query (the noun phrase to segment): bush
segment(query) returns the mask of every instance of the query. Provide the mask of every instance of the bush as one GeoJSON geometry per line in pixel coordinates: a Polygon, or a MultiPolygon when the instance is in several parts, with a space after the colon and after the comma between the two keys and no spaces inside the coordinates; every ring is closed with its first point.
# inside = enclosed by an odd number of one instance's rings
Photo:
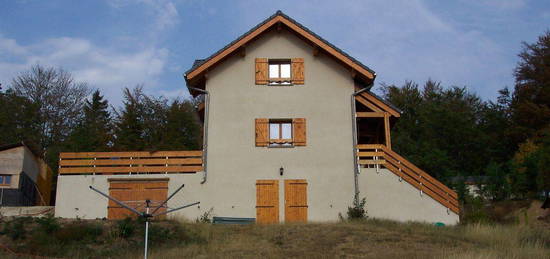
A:
{"type": "Polygon", "coordinates": [[[198,218],[195,220],[197,224],[198,223],[211,223],[212,221],[211,217],[212,217],[213,208],[210,208],[209,210],[204,213],[198,218]]]}
{"type": "Polygon", "coordinates": [[[483,199],[480,197],[475,197],[467,196],[464,203],[463,210],[463,214],[461,220],[461,224],[480,223],[490,223],[491,220],[485,206],[483,199]]]}
{"type": "Polygon", "coordinates": [[[347,218],[351,220],[358,219],[364,219],[368,218],[366,209],[365,208],[366,202],[366,198],[364,198],[360,200],[354,198],[353,206],[348,208],[347,214],[347,218]]]}
{"type": "Polygon", "coordinates": [[[132,218],[128,217],[124,219],[119,221],[118,221],[116,226],[117,232],[117,236],[123,238],[130,238],[135,232],[137,227],[136,223],[132,218]]]}
{"type": "Polygon", "coordinates": [[[11,221],[7,221],[4,223],[2,233],[10,237],[12,240],[25,239],[26,237],[27,232],[25,228],[25,225],[30,223],[32,222],[32,218],[28,217],[18,217],[20,218],[16,218],[11,221]]]}
{"type": "Polygon", "coordinates": [[[36,218],[35,221],[38,225],[40,230],[48,234],[51,234],[60,229],[60,225],[58,221],[53,215],[54,214],[49,214],[43,217],[36,218]]]}
{"type": "Polygon", "coordinates": [[[94,223],[90,223],[78,221],[77,222],[71,223],[64,226],[56,232],[54,236],[58,240],[63,243],[69,243],[75,241],[84,241],[82,240],[91,241],[96,241],[97,237],[101,236],[103,232],[103,229],[101,225],[94,223]]]}

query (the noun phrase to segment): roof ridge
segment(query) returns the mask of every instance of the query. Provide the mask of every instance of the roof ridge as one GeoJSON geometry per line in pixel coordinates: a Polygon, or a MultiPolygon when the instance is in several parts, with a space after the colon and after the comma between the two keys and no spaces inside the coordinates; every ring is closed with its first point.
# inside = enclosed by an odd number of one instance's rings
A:
{"type": "Polygon", "coordinates": [[[275,13],[268,17],[258,24],[226,45],[222,48],[217,51],[206,58],[202,59],[201,63],[194,62],[191,68],[184,72],[184,76],[192,72],[203,64],[207,62],[233,45],[257,29],[276,17],[280,16],[288,20],[296,25],[319,40],[326,44],[335,50],[372,74],[375,79],[377,73],[347,53],[326,40],[322,37],[315,33],[305,26],[295,20],[280,10],[277,10],[275,13]]]}

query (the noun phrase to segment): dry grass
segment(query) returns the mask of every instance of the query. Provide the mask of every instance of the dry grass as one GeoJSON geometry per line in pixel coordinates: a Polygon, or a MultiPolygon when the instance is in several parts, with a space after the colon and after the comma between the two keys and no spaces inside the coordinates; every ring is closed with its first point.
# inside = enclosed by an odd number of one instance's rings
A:
{"type": "MultiPolygon", "coordinates": [[[[347,222],[327,224],[299,224],[235,226],[197,224],[186,224],[187,228],[198,232],[206,238],[206,243],[175,247],[153,248],[151,258],[182,258],[186,257],[201,258],[330,258],[338,257],[399,258],[550,258],[550,231],[525,226],[509,225],[474,225],[451,227],[439,227],[416,223],[403,224],[388,221],[369,220],[358,222],[347,222]]],[[[122,258],[135,258],[140,253],[128,253],[122,258]]]]}
{"type": "MultiPolygon", "coordinates": [[[[452,227],[437,227],[432,225],[417,223],[402,223],[380,220],[364,220],[351,222],[266,225],[218,225],[174,222],[176,221],[153,222],[151,245],[151,258],[333,258],[337,257],[352,258],[366,257],[371,258],[550,258],[550,229],[546,226],[472,224],[452,227]],[[168,228],[173,232],[165,232],[168,228]]],[[[143,233],[138,229],[130,239],[112,238],[115,222],[91,221],[87,224],[101,224],[104,230],[103,234],[94,239],[86,239],[64,245],[63,253],[54,253],[46,246],[32,246],[34,239],[27,238],[25,242],[19,240],[13,241],[4,235],[0,242],[11,247],[19,247],[19,253],[57,256],[67,258],[129,258],[133,259],[142,257],[142,239],[143,233]]],[[[61,223],[64,230],[76,222],[68,221],[61,223]]],[[[0,251],[0,258],[15,258],[8,253],[0,251]]],[[[61,245],[46,238],[47,244],[61,245]]]]}

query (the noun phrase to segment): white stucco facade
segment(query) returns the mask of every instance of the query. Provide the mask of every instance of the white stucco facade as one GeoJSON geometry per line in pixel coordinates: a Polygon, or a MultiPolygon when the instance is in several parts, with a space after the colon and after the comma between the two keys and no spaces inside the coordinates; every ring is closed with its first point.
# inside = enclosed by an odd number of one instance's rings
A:
{"type": "MultiPolygon", "coordinates": [[[[338,221],[340,214],[345,215],[354,198],[354,166],[351,107],[351,96],[354,91],[354,84],[349,70],[324,53],[314,56],[312,47],[290,32],[284,30],[269,32],[246,46],[246,56],[234,55],[208,71],[206,90],[210,92],[208,135],[208,177],[206,183],[200,184],[204,172],[189,174],[148,175],[146,177],[169,177],[169,194],[185,182],[185,190],[169,203],[169,207],[196,201],[201,201],[200,207],[185,209],[176,215],[192,220],[212,208],[214,216],[256,218],[256,180],[279,180],[279,219],[284,222],[284,179],[303,179],[307,180],[308,222],[338,221]],[[289,148],[255,147],[255,118],[288,119],[305,117],[307,130],[307,145],[289,148]],[[255,58],[268,58],[287,59],[304,57],[305,71],[305,85],[277,86],[255,85],[254,76],[255,58]],[[280,175],[281,166],[285,172],[280,175]]],[[[405,182],[400,182],[396,176],[384,168],[380,174],[365,168],[359,177],[361,196],[367,198],[367,209],[370,216],[405,221],[411,220],[452,224],[458,222],[458,216],[426,195],[420,196],[419,191],[405,182]]],[[[58,178],[56,217],[102,218],[107,216],[107,200],[87,188],[89,184],[108,193],[107,178],[120,176],[71,176],[63,175],[58,178]]],[[[127,177],[145,177],[140,175],[127,177]]]]}

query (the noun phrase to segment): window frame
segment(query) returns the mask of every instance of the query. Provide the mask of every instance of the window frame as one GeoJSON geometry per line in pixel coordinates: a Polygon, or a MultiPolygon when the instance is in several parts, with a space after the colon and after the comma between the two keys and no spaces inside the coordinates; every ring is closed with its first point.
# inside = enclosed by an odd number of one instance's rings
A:
{"type": "Polygon", "coordinates": [[[268,124],[268,147],[293,147],[294,145],[294,133],[293,120],[291,119],[269,119],[268,124]],[[283,134],[283,124],[289,124],[290,126],[290,138],[288,139],[282,138],[283,134]],[[272,138],[271,125],[272,125],[274,124],[278,125],[278,138],[272,138]]]}
{"type": "Polygon", "coordinates": [[[1,174],[0,177],[0,186],[7,186],[11,185],[12,175],[6,174],[1,174]]]}
{"type": "Polygon", "coordinates": [[[268,85],[271,86],[289,86],[293,85],[292,78],[292,60],[290,59],[268,59],[268,69],[267,73],[268,85]],[[289,77],[281,77],[282,65],[288,65],[289,67],[289,77]],[[272,64],[277,66],[278,76],[276,77],[272,77],[271,74],[271,68],[272,64]]]}

